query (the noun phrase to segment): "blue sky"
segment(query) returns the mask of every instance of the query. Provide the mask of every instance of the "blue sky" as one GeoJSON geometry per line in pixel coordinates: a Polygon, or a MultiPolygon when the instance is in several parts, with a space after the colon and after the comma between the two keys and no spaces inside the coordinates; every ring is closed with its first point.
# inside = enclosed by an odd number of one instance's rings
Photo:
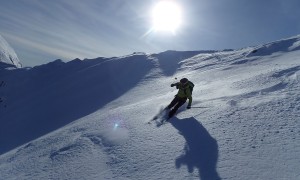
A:
{"type": "Polygon", "coordinates": [[[152,27],[152,18],[151,13],[154,6],[159,0],[51,0],[0,0],[0,33],[15,50],[22,63],[26,66],[34,66],[58,59],[69,60],[77,58],[89,58],[117,56],[140,52],[154,53],[169,50],[204,50],[235,49],[264,43],[300,34],[300,0],[294,0],[178,0],[174,0],[180,5],[182,12],[182,23],[175,33],[163,32],[154,32],[147,33],[152,27]]]}

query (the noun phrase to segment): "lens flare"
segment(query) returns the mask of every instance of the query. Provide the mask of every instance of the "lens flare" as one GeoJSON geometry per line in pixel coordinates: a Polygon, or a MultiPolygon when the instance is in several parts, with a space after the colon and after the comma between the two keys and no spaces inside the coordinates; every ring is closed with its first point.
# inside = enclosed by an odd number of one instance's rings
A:
{"type": "Polygon", "coordinates": [[[118,122],[117,124],[116,122],[114,125],[114,130],[118,128],[119,126],[118,122]]]}

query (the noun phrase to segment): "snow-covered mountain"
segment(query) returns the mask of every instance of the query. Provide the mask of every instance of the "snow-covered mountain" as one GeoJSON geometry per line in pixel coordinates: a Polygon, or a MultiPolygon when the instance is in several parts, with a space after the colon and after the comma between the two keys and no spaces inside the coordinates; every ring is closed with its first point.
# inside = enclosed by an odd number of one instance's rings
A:
{"type": "Polygon", "coordinates": [[[15,52],[13,49],[1,35],[0,36],[0,67],[3,66],[7,66],[12,65],[18,68],[22,67],[22,65],[15,52]]]}
{"type": "Polygon", "coordinates": [[[284,179],[295,180],[300,179],[300,60],[300,35],[263,45],[236,50],[218,51],[195,51],[185,52],[169,51],[157,54],[136,53],[123,57],[90,59],[81,61],[77,59],[67,63],[57,60],[48,64],[32,68],[6,69],[0,70],[0,95],[2,99],[0,103],[0,179],[199,179],[203,180],[224,179],[242,180],[265,179],[280,180],[284,179]],[[178,90],[169,86],[183,77],[188,77],[195,85],[191,110],[186,110],[184,105],[170,121],[158,127],[155,122],[147,123],[160,109],[168,104],[178,90]]]}

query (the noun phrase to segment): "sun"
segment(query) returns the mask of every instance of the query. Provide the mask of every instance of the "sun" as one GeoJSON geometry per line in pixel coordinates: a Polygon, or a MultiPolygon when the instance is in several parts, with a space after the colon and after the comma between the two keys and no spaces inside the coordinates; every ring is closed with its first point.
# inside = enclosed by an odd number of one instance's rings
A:
{"type": "Polygon", "coordinates": [[[156,31],[166,31],[175,32],[177,28],[178,29],[181,24],[182,18],[181,9],[179,5],[173,1],[169,0],[164,0],[166,1],[161,1],[154,6],[152,13],[153,25],[153,29],[156,31]]]}

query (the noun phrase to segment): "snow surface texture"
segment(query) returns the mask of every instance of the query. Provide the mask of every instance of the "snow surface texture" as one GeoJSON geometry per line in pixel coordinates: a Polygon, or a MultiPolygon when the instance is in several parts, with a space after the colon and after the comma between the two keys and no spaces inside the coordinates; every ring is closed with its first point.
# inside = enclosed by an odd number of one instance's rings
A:
{"type": "Polygon", "coordinates": [[[212,180],[216,179],[249,180],[257,179],[270,180],[296,180],[300,179],[300,43],[300,36],[290,38],[261,46],[237,50],[217,52],[216,51],[182,52],[169,51],[158,54],[150,54],[136,53],[132,55],[110,59],[102,58],[82,61],[76,60],[66,63],[58,60],[48,64],[28,69],[5,69],[0,71],[0,82],[4,82],[0,87],[0,97],[4,98],[0,105],[0,179],[142,179],[191,179],[212,180]],[[195,84],[192,109],[185,111],[185,105],[180,109],[177,115],[168,122],[159,127],[152,123],[147,123],[159,110],[170,102],[177,91],[169,85],[174,82],[186,76],[195,84]]]}
{"type": "Polygon", "coordinates": [[[18,68],[22,67],[22,66],[15,52],[3,37],[0,34],[0,67],[5,66],[12,65],[18,68]]]}

